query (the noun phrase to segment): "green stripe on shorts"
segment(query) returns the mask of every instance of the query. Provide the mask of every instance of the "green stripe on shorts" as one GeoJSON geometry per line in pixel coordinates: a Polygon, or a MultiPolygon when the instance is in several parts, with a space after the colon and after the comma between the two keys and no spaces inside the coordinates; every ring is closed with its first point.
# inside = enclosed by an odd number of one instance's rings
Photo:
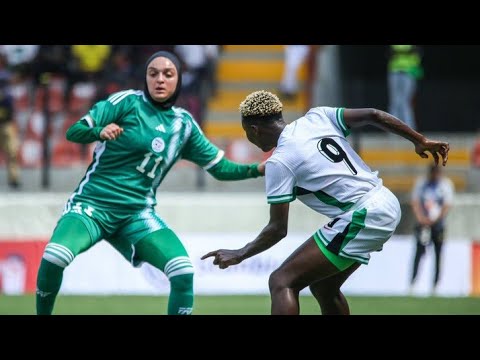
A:
{"type": "Polygon", "coordinates": [[[355,260],[342,257],[335,254],[328,250],[323,243],[319,237],[319,236],[316,232],[313,236],[318,246],[322,252],[332,264],[336,266],[340,271],[342,271],[346,269],[356,262],[355,260]]]}

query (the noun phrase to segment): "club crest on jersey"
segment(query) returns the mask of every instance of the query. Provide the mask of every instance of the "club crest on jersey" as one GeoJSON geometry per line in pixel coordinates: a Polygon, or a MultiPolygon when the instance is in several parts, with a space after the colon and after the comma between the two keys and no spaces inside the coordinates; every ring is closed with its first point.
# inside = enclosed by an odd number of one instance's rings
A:
{"type": "Polygon", "coordinates": [[[159,152],[163,151],[165,147],[165,143],[163,139],[158,137],[157,137],[155,138],[154,138],[151,145],[153,150],[158,153],[159,152]]]}

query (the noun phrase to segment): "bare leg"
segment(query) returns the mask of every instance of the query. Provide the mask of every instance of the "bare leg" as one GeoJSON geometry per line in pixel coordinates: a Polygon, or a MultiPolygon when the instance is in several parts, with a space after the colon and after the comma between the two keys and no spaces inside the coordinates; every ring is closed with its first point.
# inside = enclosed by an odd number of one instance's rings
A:
{"type": "Polygon", "coordinates": [[[340,272],[324,255],[318,247],[312,236],[290,255],[280,267],[271,274],[269,281],[269,286],[272,300],[271,311],[271,315],[298,315],[300,310],[298,297],[301,290],[313,283],[340,272]]]}
{"type": "Polygon", "coordinates": [[[323,315],[349,315],[350,311],[347,300],[340,290],[340,288],[345,281],[360,265],[360,263],[355,263],[345,270],[327,278],[316,282],[310,286],[310,290],[317,300],[320,306],[323,315]]]}

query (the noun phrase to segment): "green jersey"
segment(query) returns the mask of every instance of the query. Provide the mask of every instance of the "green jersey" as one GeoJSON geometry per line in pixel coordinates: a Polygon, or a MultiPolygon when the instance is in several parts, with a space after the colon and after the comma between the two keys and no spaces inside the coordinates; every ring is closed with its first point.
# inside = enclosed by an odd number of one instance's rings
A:
{"type": "Polygon", "coordinates": [[[115,141],[99,141],[94,151],[93,159],[80,183],[70,198],[69,202],[86,202],[100,208],[114,208],[137,209],[156,206],[156,189],[173,165],[181,158],[189,160],[208,170],[222,159],[224,152],[220,150],[207,139],[189,112],[178,107],[165,110],[154,107],[146,98],[143,91],[129,90],[112,94],[107,100],[96,103],[92,108],[79,122],[87,122],[90,128],[100,129],[111,123],[116,123],[125,130],[115,141]]]}

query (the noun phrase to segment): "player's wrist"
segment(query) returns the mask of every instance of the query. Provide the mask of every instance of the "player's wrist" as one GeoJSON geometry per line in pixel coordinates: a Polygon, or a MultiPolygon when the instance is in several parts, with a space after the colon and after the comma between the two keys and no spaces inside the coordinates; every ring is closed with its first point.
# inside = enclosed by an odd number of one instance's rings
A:
{"type": "Polygon", "coordinates": [[[102,127],[97,126],[97,127],[92,128],[92,132],[94,133],[96,139],[99,140],[103,140],[101,136],[101,133],[104,128],[102,127]]]}
{"type": "Polygon", "coordinates": [[[254,178],[258,177],[262,175],[258,168],[259,164],[260,163],[253,163],[255,164],[251,164],[249,168],[248,173],[252,178],[254,178]]]}

